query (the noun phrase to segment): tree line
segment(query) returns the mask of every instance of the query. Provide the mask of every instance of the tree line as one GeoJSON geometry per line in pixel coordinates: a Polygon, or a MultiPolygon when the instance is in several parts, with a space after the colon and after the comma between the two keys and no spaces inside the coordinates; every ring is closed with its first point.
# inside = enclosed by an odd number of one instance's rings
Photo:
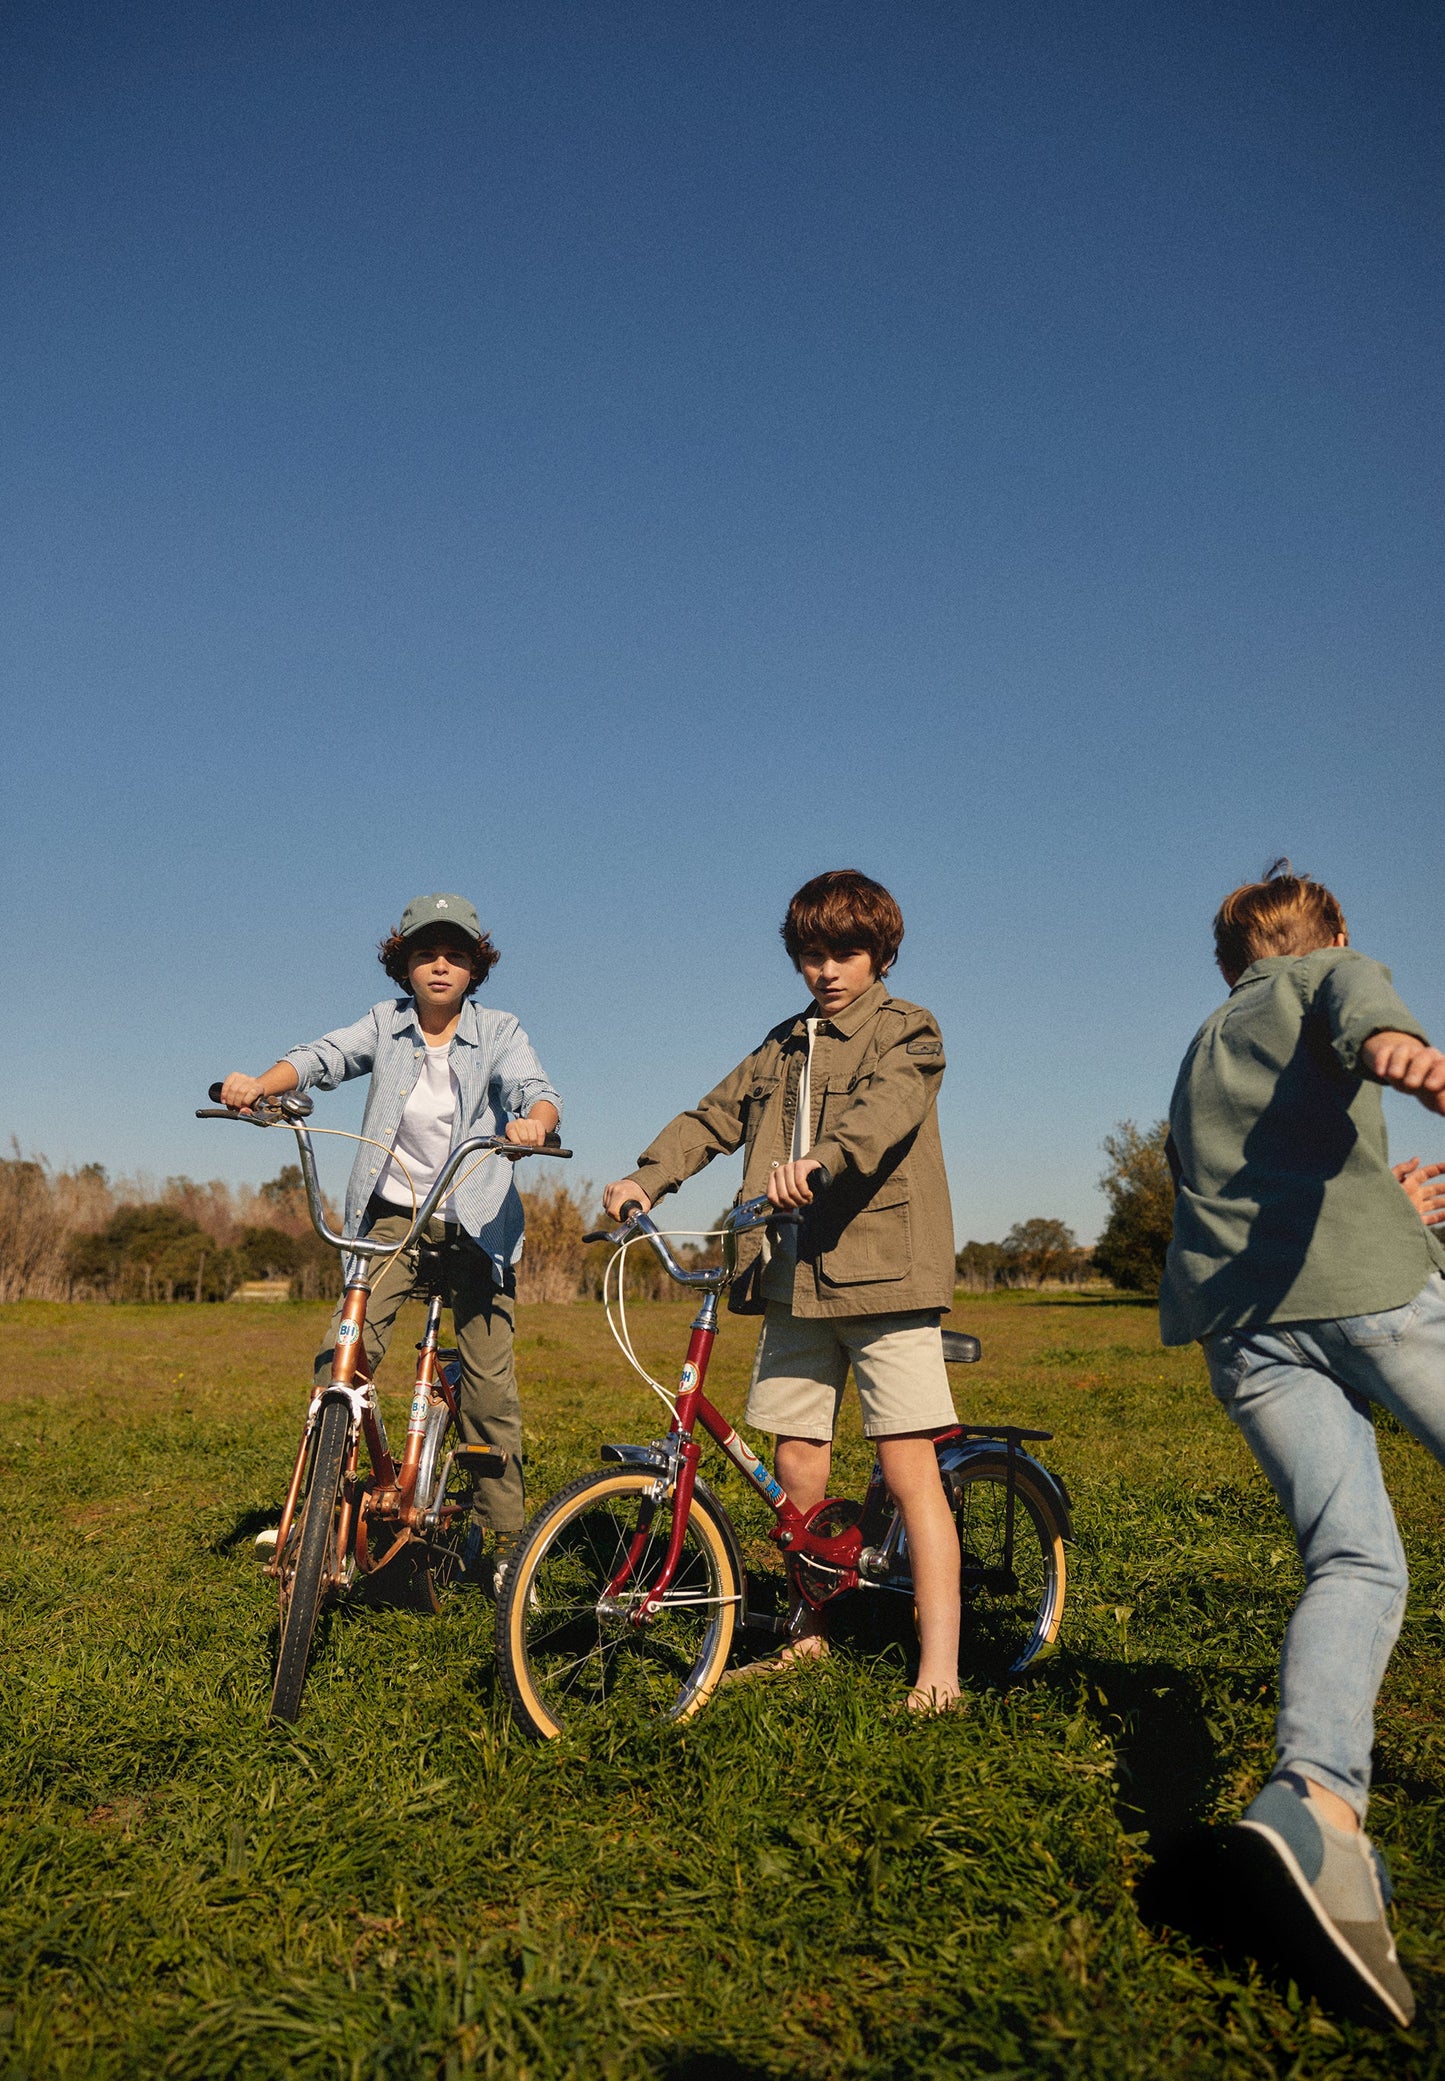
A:
{"type": "MultiPolygon", "coordinates": [[[[247,1280],[286,1280],[294,1299],[328,1298],[339,1286],[339,1254],[319,1240],[311,1226],[299,1166],[288,1166],[258,1189],[173,1177],[157,1188],[137,1181],[113,1183],[99,1164],[60,1173],[18,1152],[0,1162],[0,1300],[225,1301],[247,1280]]],[[[1091,1252],[1061,1220],[1037,1217],[1015,1224],[1001,1242],[968,1242],[956,1257],[959,1283],[971,1290],[1080,1284],[1099,1277],[1126,1291],[1156,1291],[1172,1224],[1173,1191],[1164,1151],[1166,1122],[1145,1131],[1126,1121],[1103,1144],[1109,1165],[1100,1181],[1111,1208],[1104,1232],[1091,1252]]],[[[591,1209],[591,1186],[557,1180],[522,1191],[528,1235],[517,1288],[522,1301],[564,1302],[599,1297],[610,1245],[585,1243],[585,1235],[600,1219],[591,1209]]],[[[657,1299],[675,1290],[650,1250],[643,1244],[628,1252],[624,1270],[628,1299],[657,1299]]],[[[707,1236],[678,1242],[675,1253],[688,1265],[716,1262],[719,1243],[707,1236]]]]}
{"type": "Polygon", "coordinates": [[[1157,1293],[1172,1229],[1174,1192],[1165,1152],[1169,1124],[1162,1120],[1146,1131],[1126,1120],[1102,1145],[1109,1164],[1099,1181],[1110,1206],[1108,1222],[1093,1249],[1078,1245],[1072,1230],[1060,1220],[1037,1217],[1014,1225],[1001,1242],[968,1242],[955,1257],[959,1284],[975,1292],[1050,1285],[1076,1286],[1097,1278],[1127,1292],[1157,1293]]]}

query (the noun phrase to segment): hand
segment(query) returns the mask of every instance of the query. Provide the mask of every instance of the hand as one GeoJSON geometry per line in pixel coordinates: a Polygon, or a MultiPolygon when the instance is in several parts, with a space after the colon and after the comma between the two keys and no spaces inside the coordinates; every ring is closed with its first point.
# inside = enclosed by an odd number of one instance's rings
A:
{"type": "Polygon", "coordinates": [[[1418,1158],[1413,1157],[1393,1166],[1394,1174],[1419,1214],[1423,1223],[1428,1226],[1445,1224],[1445,1182],[1445,1163],[1422,1166],[1418,1158]]]}
{"type": "Polygon", "coordinates": [[[250,1108],[257,1099],[267,1095],[265,1081],[238,1072],[229,1074],[221,1086],[221,1104],[234,1109],[243,1110],[250,1108]]]}
{"type": "Polygon", "coordinates": [[[509,1143],[530,1148],[540,1148],[545,1144],[548,1128],[541,1120],[528,1117],[510,1120],[505,1127],[503,1138],[509,1143]]]}
{"type": "Polygon", "coordinates": [[[805,1158],[777,1165],[770,1173],[765,1190],[768,1198],[773,1205],[783,1210],[800,1209],[813,1203],[813,1194],[809,1186],[809,1175],[823,1167],[818,1160],[805,1158]]]}
{"type": "Polygon", "coordinates": [[[1361,1058],[1369,1074],[1376,1079],[1417,1098],[1429,1110],[1445,1115],[1445,1054],[1412,1036],[1396,1031],[1384,1030],[1371,1035],[1362,1046],[1361,1058]]]}
{"type": "Polygon", "coordinates": [[[652,1211],[652,1203],[649,1197],[631,1177],[608,1184],[603,1193],[603,1208],[612,1219],[620,1219],[622,1207],[629,1202],[636,1202],[646,1214],[652,1211]]]}

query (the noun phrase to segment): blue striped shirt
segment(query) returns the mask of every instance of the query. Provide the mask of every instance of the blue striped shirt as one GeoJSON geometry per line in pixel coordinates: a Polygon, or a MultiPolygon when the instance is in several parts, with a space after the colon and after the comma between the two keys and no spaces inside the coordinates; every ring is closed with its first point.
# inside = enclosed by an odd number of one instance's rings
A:
{"type": "MultiPolygon", "coordinates": [[[[360,1074],[371,1075],[361,1132],[383,1147],[360,1144],[347,1187],[344,1230],[354,1235],[382,1172],[422,1066],[425,1042],[412,998],[382,1000],[354,1024],[287,1051],[303,1090],[314,1085],[327,1091],[360,1074]]],[[[548,1079],[524,1030],[513,1015],[467,1001],[463,1004],[448,1059],[459,1089],[451,1146],[474,1136],[501,1134],[509,1119],[523,1116],[541,1100],[549,1100],[561,1114],[561,1100],[548,1079]]],[[[524,1218],[509,1159],[478,1156],[462,1167],[460,1185],[454,1188],[457,1218],[489,1256],[499,1282],[522,1253],[524,1218]]]]}

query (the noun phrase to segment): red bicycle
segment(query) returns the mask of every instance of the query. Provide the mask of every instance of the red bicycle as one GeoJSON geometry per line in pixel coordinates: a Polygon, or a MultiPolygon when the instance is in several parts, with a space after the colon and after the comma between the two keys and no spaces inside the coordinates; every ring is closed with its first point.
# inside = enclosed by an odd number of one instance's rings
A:
{"type": "MultiPolygon", "coordinates": [[[[555,1738],[585,1710],[632,1703],[677,1721],[695,1713],[720,1682],[738,1629],[784,1633],[788,1622],[752,1607],[739,1538],[725,1505],[699,1473],[703,1432],[770,1507],[796,1606],[816,1609],[853,1590],[914,1596],[904,1525],[876,1462],[863,1501],[832,1497],[803,1512],[703,1391],[718,1324],[718,1296],[733,1274],[735,1237],[747,1230],[790,1219],[762,1196],[734,1208],[724,1223],[722,1265],[688,1270],[677,1262],[666,1237],[635,1203],[623,1209],[623,1226],[587,1239],[614,1242],[618,1314],[605,1287],[609,1320],[626,1358],[673,1412],[668,1434],[645,1445],[604,1444],[604,1471],[583,1475],[550,1499],[526,1527],[497,1612],[497,1647],[501,1679],[517,1723],[538,1739],[555,1738]],[[632,1348],[622,1296],[624,1252],[647,1241],[675,1282],[703,1292],[675,1397],[649,1376],[632,1348]]],[[[1066,1591],[1065,1542],[1073,1537],[1065,1483],[1022,1448],[1053,1434],[1016,1427],[956,1426],[935,1438],[941,1480],[952,1501],[960,1539],[964,1622],[960,1663],[1014,1676],[1048,1653],[1059,1633],[1066,1591]]],[[[944,1331],[946,1360],[972,1363],[982,1355],[977,1338],[944,1331]]],[[[825,1172],[812,1178],[814,1193],[827,1188],[825,1172]]]]}

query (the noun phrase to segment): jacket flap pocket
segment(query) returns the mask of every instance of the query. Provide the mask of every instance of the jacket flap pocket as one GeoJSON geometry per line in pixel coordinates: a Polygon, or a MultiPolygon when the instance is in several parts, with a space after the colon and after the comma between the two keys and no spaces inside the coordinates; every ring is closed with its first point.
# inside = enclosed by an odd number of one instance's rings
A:
{"type": "Polygon", "coordinates": [[[910,1203],[907,1191],[892,1185],[854,1214],[841,1231],[834,1247],[823,1252],[818,1263],[822,1279],[833,1285],[863,1284],[905,1278],[911,1269],[912,1257],[910,1203]]]}

